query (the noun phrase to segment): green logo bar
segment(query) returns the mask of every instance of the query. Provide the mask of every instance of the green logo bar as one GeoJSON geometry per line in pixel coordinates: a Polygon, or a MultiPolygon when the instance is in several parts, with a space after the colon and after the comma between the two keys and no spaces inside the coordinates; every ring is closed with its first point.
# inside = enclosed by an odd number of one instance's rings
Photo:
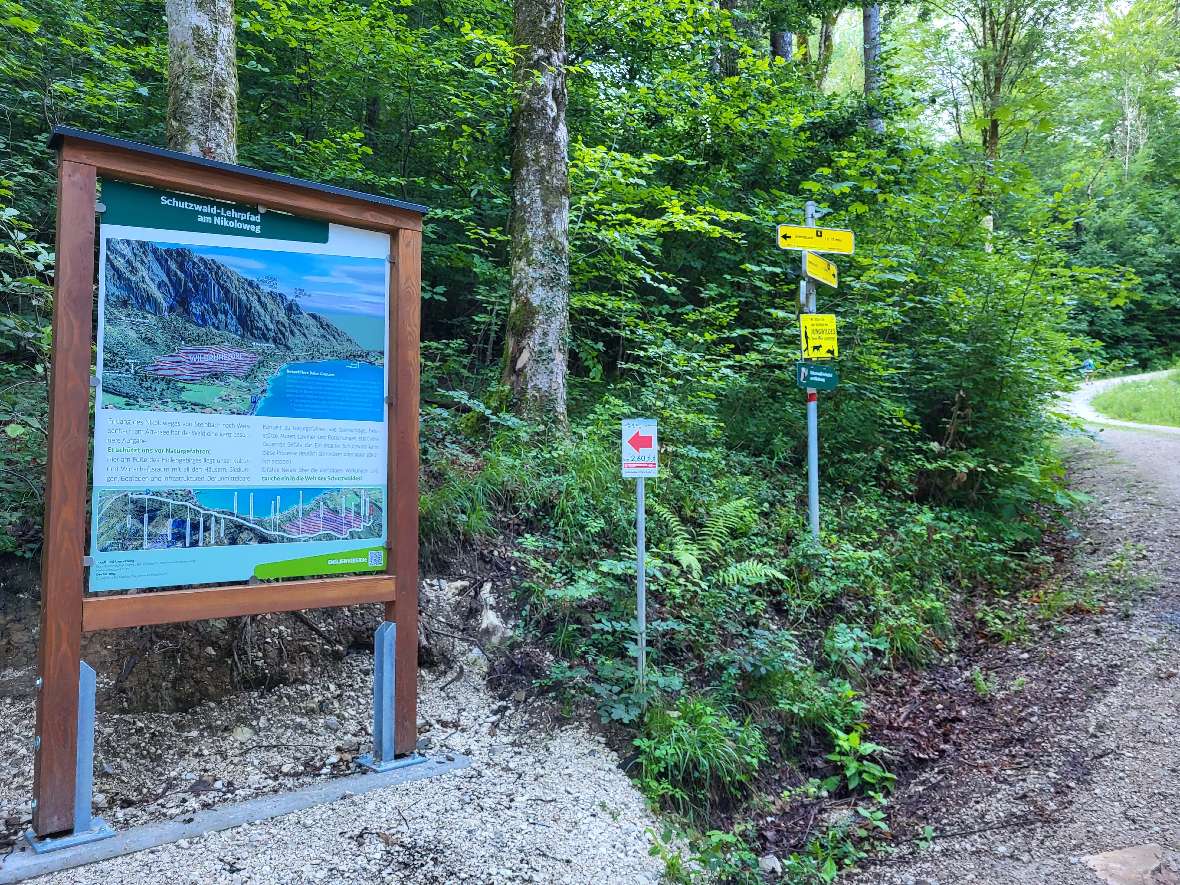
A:
{"type": "Polygon", "coordinates": [[[350,551],[316,555],[267,563],[261,563],[255,566],[254,575],[260,579],[288,578],[321,575],[361,572],[384,571],[386,564],[386,552],[384,547],[378,546],[358,549],[350,551]]]}

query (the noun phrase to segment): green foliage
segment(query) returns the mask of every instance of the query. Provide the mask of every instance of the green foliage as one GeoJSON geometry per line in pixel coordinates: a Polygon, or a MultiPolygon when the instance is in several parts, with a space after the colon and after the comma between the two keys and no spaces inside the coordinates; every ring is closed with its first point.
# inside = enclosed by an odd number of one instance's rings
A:
{"type": "Polygon", "coordinates": [[[0,531],[0,552],[31,558],[39,548],[47,432],[47,384],[50,341],[48,314],[50,291],[47,283],[53,272],[53,257],[48,247],[33,238],[31,225],[22,219],[14,207],[5,207],[2,201],[9,196],[6,181],[0,180],[0,331],[0,531]]]}
{"type": "MultiPolygon", "coordinates": [[[[1060,614],[1091,596],[1026,598],[1019,588],[1045,564],[1036,547],[1043,530],[1074,504],[1051,446],[1053,404],[1087,354],[1105,366],[1166,361],[1180,339],[1180,205],[1175,28],[1159,28],[1164,0],[1139,0],[1070,36],[1072,57],[1036,57],[1036,81],[998,110],[1010,134],[999,162],[985,163],[972,135],[959,141],[921,110],[944,107],[918,55],[936,47],[937,22],[915,18],[894,26],[888,136],[867,133],[861,96],[816,89],[811,67],[768,58],[768,27],[807,31],[837,7],[825,0],[786,0],[744,6],[701,0],[568,4],[572,316],[568,435],[503,414],[499,373],[508,302],[507,185],[514,52],[510,4],[465,0],[424,4],[251,0],[237,4],[241,162],[429,204],[424,244],[422,544],[431,566],[460,549],[505,537],[516,558],[522,637],[545,646],[549,662],[537,678],[571,711],[584,702],[637,746],[639,774],[652,796],[703,824],[695,865],[734,882],[757,876],[757,834],[736,825],[710,831],[709,815],[741,815],[762,771],[841,772],[831,790],[851,796],[891,785],[879,748],[863,737],[864,698],[880,669],[921,664],[954,647],[957,618],[1012,642],[1040,612],[1060,614]],[[816,200],[821,224],[856,230],[857,254],[840,260],[840,291],[820,290],[820,307],[839,306],[841,388],[820,400],[823,536],[814,544],[805,525],[804,410],[790,370],[797,355],[798,254],[776,248],[773,224],[801,218],[804,199],[816,200]],[[662,469],[649,491],[649,672],[645,691],[636,686],[632,487],[618,477],[618,419],[638,413],[660,420],[662,469]],[[1130,118],[1147,120],[1147,137],[1118,152],[1130,118]],[[1141,87],[1135,109],[1120,104],[1118,82],[1141,87]]],[[[6,112],[0,167],[0,551],[33,556],[39,547],[54,206],[46,129],[59,121],[158,145],[164,140],[166,34],[158,3],[144,0],[0,0],[0,97],[6,112]]],[[[790,877],[830,880],[854,861],[879,824],[869,806],[785,862],[790,877]]]]}
{"type": "Polygon", "coordinates": [[[835,749],[826,757],[841,769],[841,776],[850,790],[858,790],[863,784],[869,791],[891,790],[896,778],[877,759],[886,749],[882,746],[862,739],[862,730],[858,728],[844,734],[836,729],[831,729],[835,749]]]}
{"type": "Polygon", "coordinates": [[[758,728],[749,722],[738,722],[703,698],[685,697],[672,706],[653,706],[645,713],[641,737],[635,739],[641,783],[651,797],[668,802],[685,814],[708,813],[718,802],[732,799],[748,787],[759,767],[768,760],[766,744],[758,728]]]}

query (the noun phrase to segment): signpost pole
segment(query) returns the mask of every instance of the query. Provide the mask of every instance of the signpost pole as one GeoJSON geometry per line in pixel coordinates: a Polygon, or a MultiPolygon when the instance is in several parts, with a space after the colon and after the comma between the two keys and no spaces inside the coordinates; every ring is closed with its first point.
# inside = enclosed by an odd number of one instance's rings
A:
{"type": "MultiPolygon", "coordinates": [[[[807,426],[808,500],[809,522],[813,539],[819,541],[819,482],[818,459],[818,395],[816,389],[809,386],[806,390],[807,426]]],[[[806,270],[808,252],[803,250],[801,260],[802,274],[800,294],[802,312],[814,314],[816,310],[816,285],[809,277],[806,270]]],[[[808,200],[805,205],[805,224],[809,227],[815,227],[816,202],[808,200]]]]}
{"type": "Polygon", "coordinates": [[[636,484],[637,509],[636,513],[637,545],[637,654],[638,679],[640,692],[645,699],[646,691],[646,583],[645,564],[645,539],[646,529],[645,506],[645,478],[637,477],[636,484]]]}
{"type": "Polygon", "coordinates": [[[621,426],[621,457],[622,477],[636,479],[636,536],[637,540],[636,567],[637,608],[636,615],[636,646],[638,686],[643,705],[646,706],[646,570],[645,562],[646,528],[645,478],[658,476],[658,428],[655,419],[638,418],[634,419],[623,419],[621,426]]]}

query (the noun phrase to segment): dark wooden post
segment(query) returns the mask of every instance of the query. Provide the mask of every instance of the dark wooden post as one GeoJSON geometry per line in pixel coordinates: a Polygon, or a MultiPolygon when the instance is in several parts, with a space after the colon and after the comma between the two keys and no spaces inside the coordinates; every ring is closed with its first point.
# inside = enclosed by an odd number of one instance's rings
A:
{"type": "Polygon", "coordinates": [[[393,440],[391,483],[395,495],[390,530],[393,541],[393,556],[390,564],[396,576],[396,596],[394,602],[386,605],[386,619],[397,622],[396,657],[396,752],[400,754],[413,752],[417,740],[418,568],[419,494],[419,354],[421,263],[421,230],[398,229],[393,235],[392,252],[393,265],[392,312],[395,318],[395,335],[391,341],[395,370],[395,429],[393,440]]]}
{"type": "Polygon", "coordinates": [[[49,437],[42,559],[41,632],[39,654],[40,689],[37,700],[36,731],[41,743],[35,756],[33,829],[41,837],[73,829],[74,813],[85,544],[86,540],[88,445],[94,267],[96,168],[92,166],[59,159],[57,222],[58,240],[53,319],[53,347],[49,403],[49,437]]]}

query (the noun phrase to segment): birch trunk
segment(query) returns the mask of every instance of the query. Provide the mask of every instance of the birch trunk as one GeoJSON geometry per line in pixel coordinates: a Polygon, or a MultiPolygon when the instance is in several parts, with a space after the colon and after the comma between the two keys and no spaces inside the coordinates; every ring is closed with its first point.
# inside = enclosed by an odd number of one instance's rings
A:
{"type": "Polygon", "coordinates": [[[565,116],[567,97],[565,67],[564,0],[515,0],[514,43],[520,47],[516,62],[517,103],[513,124],[511,239],[511,305],[508,318],[503,376],[518,410],[566,425],[566,383],[569,329],[569,218],[568,135],[565,116]]]}
{"type": "Polygon", "coordinates": [[[170,149],[230,163],[236,162],[237,96],[235,21],[233,0],[165,0],[169,42],[167,140],[170,149]]]}
{"type": "Polygon", "coordinates": [[[880,4],[870,2],[863,7],[862,21],[863,41],[864,91],[869,114],[868,124],[873,133],[884,134],[884,120],[880,105],[882,83],[883,79],[880,60],[881,42],[880,4]]]}

